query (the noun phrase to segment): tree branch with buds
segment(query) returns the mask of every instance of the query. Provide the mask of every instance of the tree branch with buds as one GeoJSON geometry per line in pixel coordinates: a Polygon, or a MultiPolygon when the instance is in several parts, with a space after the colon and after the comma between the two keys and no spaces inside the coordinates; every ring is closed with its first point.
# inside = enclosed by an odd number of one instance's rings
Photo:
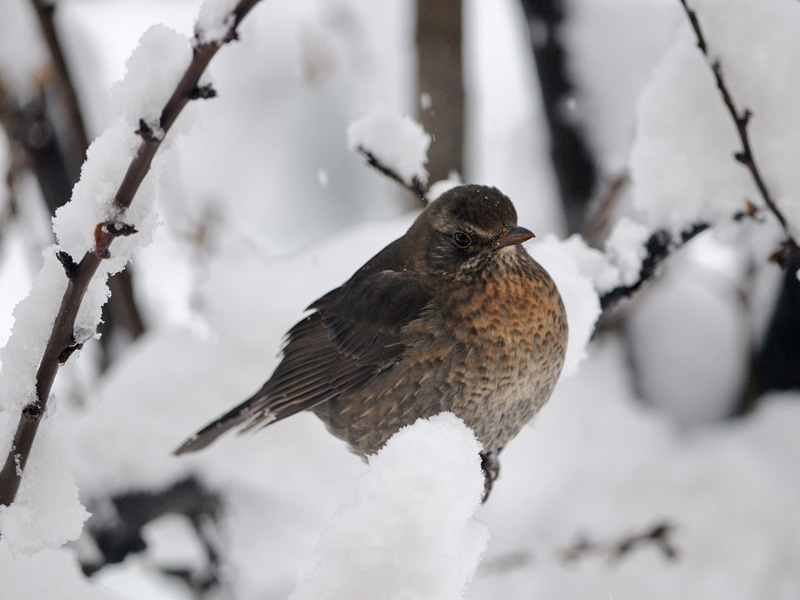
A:
{"type": "MultiPolygon", "coordinates": [[[[103,260],[109,257],[109,247],[117,237],[135,234],[136,230],[124,220],[124,213],[130,207],[141,184],[150,169],[155,156],[166,135],[149,135],[140,129],[141,142],[112,201],[113,210],[117,216],[96,226],[94,234],[95,246],[77,262],[64,251],[57,256],[64,267],[68,282],[45,349],[36,374],[36,399],[22,409],[12,444],[0,475],[0,505],[10,505],[15,499],[38,428],[47,407],[48,400],[58,369],[85,340],[76,340],[74,330],[76,319],[87,289],[103,260]]],[[[236,39],[239,24],[259,0],[241,0],[234,8],[225,22],[227,29],[222,37],[209,39],[198,30],[195,35],[190,63],[161,112],[159,123],[160,133],[166,134],[187,104],[193,99],[214,97],[213,90],[207,86],[200,86],[199,81],[210,61],[224,44],[236,39]]]]}

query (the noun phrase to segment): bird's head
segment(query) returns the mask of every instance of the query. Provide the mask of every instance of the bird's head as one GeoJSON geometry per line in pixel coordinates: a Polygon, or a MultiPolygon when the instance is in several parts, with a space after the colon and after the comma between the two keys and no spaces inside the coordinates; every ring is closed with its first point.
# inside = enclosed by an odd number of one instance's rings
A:
{"type": "Polygon", "coordinates": [[[420,257],[426,269],[440,274],[477,274],[503,254],[522,251],[515,246],[535,236],[529,229],[517,226],[517,213],[511,201],[496,188],[472,184],[456,187],[446,192],[428,206],[416,220],[410,231],[426,249],[424,257],[420,257]]]}

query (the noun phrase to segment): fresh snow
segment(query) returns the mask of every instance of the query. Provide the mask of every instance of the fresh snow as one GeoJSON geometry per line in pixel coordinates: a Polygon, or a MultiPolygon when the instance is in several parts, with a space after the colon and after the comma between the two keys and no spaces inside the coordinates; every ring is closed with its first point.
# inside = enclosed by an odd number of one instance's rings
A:
{"type": "MultiPolygon", "coordinates": [[[[62,369],[16,504],[0,510],[0,597],[183,600],[193,597],[187,586],[161,569],[203,569],[203,545],[185,519],[171,514],[149,523],[142,533],[149,549],[85,579],[75,558],[97,559],[87,528],[113,522],[109,496],[134,491],[159,491],[191,475],[224,500],[219,522],[204,526],[220,558],[226,598],[388,597],[493,599],[702,598],[795,600],[800,594],[800,478],[797,467],[800,394],[771,394],[749,415],[726,421],[747,368],[751,346],[763,332],[781,273],[765,261],[781,239],[773,220],[729,224],[746,200],[760,202],[745,169],[731,158],[740,145],[678,3],[672,0],[606,0],[596,6],[572,0],[563,34],[577,46],[570,65],[581,82],[565,108],[586,127],[602,167],[613,173],[631,159],[633,207],[623,203],[600,253],[577,236],[562,240],[533,67],[518,2],[477,0],[465,4],[469,158],[465,180],[498,186],[515,202],[521,223],[538,234],[526,247],[552,274],[564,297],[570,324],[569,355],[554,397],[501,455],[502,471],[488,504],[477,506],[481,485],[474,440],[453,417],[441,416],[404,429],[366,465],[311,414],[297,415],[252,435],[224,437],[203,453],[177,458],[170,453],[185,437],[259,388],[277,363],[282,337],[313,300],[338,285],[412,223],[396,189],[345,149],[346,125],[367,114],[351,140],[391,152],[380,157],[405,178],[424,173],[425,134],[405,116],[417,94],[412,87],[413,16],[403,1],[306,0],[263,4],[243,22],[241,42],[225,49],[214,63],[216,99],[202,105],[203,127],[174,143],[147,178],[126,216],[141,233],[115,241],[105,271],[115,271],[134,257],[138,299],[151,327],[144,337],[122,351],[107,373],[83,372],[97,346],[93,340],[62,369]],[[647,236],[659,227],[680,231],[700,218],[723,224],[686,245],[625,309],[627,332],[607,332],[590,342],[599,313],[598,295],[635,279],[647,236]],[[651,544],[614,561],[602,550],[567,565],[561,557],[583,537],[606,547],[663,520],[673,523],[678,559],[670,562],[651,544]],[[389,116],[370,111],[378,105],[399,107],[389,116]],[[382,128],[393,120],[401,124],[395,137],[382,128]]],[[[78,258],[93,245],[93,225],[111,216],[109,202],[138,143],[139,117],[151,124],[191,46],[191,18],[200,2],[141,0],[135,3],[60,3],[57,25],[99,136],[71,202],[54,219],[58,245],[78,258]],[[117,111],[96,109],[126,43],[163,18],[187,38],[156,26],[129,63],[131,88],[116,86],[117,111]],[[170,48],[163,80],[149,60],[170,48]]],[[[720,57],[737,103],[752,110],[751,137],[770,188],[792,224],[797,223],[797,81],[792,78],[800,8],[794,0],[694,0],[714,57],[720,57]]],[[[3,260],[26,255],[35,276],[29,296],[14,311],[13,335],[0,354],[0,456],[6,456],[21,405],[33,397],[33,376],[66,282],[52,246],[40,258],[18,223],[2,243],[3,260]]],[[[93,333],[106,295],[105,272],[94,281],[79,319],[78,336],[93,333]]],[[[206,1],[197,35],[219,36],[232,1],[206,1]]],[[[4,307],[24,294],[8,276],[2,280],[4,307]]],[[[36,204],[29,185],[15,188],[25,207],[36,204]]],[[[453,181],[432,185],[432,197],[453,181]]]]}
{"type": "Polygon", "coordinates": [[[473,576],[488,539],[487,528],[474,520],[484,488],[479,454],[481,447],[471,430],[451,413],[444,413],[428,420],[422,420],[397,432],[378,453],[369,459],[369,469],[358,481],[355,502],[338,510],[323,533],[318,549],[320,558],[309,579],[302,583],[289,600],[352,600],[424,598],[428,600],[445,600],[461,597],[468,582],[473,576]]]}
{"type": "MultiPolygon", "coordinates": [[[[30,293],[14,310],[15,321],[10,338],[0,353],[3,368],[0,388],[4,411],[0,415],[0,451],[6,456],[11,446],[20,408],[36,398],[35,382],[36,372],[67,285],[64,268],[55,256],[58,251],[66,252],[76,262],[94,249],[94,232],[97,224],[110,219],[122,219],[137,229],[136,234],[115,240],[111,248],[111,257],[103,262],[89,285],[77,315],[74,330],[76,341],[82,343],[93,337],[101,319],[101,310],[109,296],[107,276],[125,267],[135,249],[150,242],[158,218],[153,210],[158,188],[159,158],[145,178],[129,210],[119,216],[113,205],[114,196],[142,139],[133,131],[137,114],[158,128],[159,103],[165,104],[192,55],[185,37],[156,25],[147,32],[127,63],[128,72],[117,88],[117,96],[123,98],[120,118],[92,143],[70,201],[58,209],[52,222],[58,243],[44,250],[44,263],[33,283],[30,293]]],[[[43,424],[39,430],[21,486],[19,501],[8,507],[0,507],[0,521],[3,542],[14,549],[30,553],[45,548],[55,548],[80,536],[82,522],[89,516],[79,502],[74,480],[65,462],[67,458],[63,437],[53,435],[49,422],[56,418],[56,403],[51,398],[43,424]]]]}
{"type": "Polygon", "coordinates": [[[200,7],[195,29],[197,37],[200,43],[209,43],[211,42],[222,43],[229,32],[234,20],[233,12],[240,0],[205,0],[200,7]]]}
{"type": "Polygon", "coordinates": [[[431,142],[431,138],[418,123],[408,116],[404,116],[385,106],[377,106],[361,118],[351,123],[347,130],[347,146],[352,150],[362,149],[370,153],[383,165],[395,171],[406,184],[411,185],[417,180],[424,184],[429,177],[424,165],[427,161],[427,151],[431,142]]]}

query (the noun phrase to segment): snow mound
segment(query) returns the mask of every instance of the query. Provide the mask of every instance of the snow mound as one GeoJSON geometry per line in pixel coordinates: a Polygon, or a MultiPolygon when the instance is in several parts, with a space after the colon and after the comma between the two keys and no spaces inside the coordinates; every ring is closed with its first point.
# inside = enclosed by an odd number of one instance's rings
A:
{"type": "Polygon", "coordinates": [[[341,509],[334,516],[319,545],[320,560],[310,578],[291,596],[291,600],[345,599],[349,600],[381,598],[385,600],[419,598],[434,600],[459,598],[475,571],[488,540],[488,529],[473,518],[483,491],[483,478],[479,458],[480,446],[473,433],[452,413],[444,413],[428,420],[420,420],[396,433],[381,451],[369,459],[370,469],[359,479],[356,503],[341,509]]]}

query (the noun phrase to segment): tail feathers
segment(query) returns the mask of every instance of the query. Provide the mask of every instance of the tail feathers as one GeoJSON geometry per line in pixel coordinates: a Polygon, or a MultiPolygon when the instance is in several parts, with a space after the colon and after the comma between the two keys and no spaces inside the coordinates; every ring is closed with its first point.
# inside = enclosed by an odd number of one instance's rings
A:
{"type": "Polygon", "coordinates": [[[274,422],[311,408],[336,396],[333,391],[326,394],[313,393],[303,397],[290,399],[283,396],[274,397],[266,384],[258,393],[208,425],[185,441],[173,454],[178,455],[198,451],[207,447],[223,434],[235,428],[240,428],[239,433],[260,429],[274,422]]]}
{"type": "Polygon", "coordinates": [[[211,423],[189,438],[178,448],[174,452],[174,456],[198,451],[208,446],[227,431],[241,426],[243,431],[247,430],[256,425],[267,425],[276,419],[268,409],[254,410],[253,403],[258,398],[254,397],[241,404],[211,423]]]}

